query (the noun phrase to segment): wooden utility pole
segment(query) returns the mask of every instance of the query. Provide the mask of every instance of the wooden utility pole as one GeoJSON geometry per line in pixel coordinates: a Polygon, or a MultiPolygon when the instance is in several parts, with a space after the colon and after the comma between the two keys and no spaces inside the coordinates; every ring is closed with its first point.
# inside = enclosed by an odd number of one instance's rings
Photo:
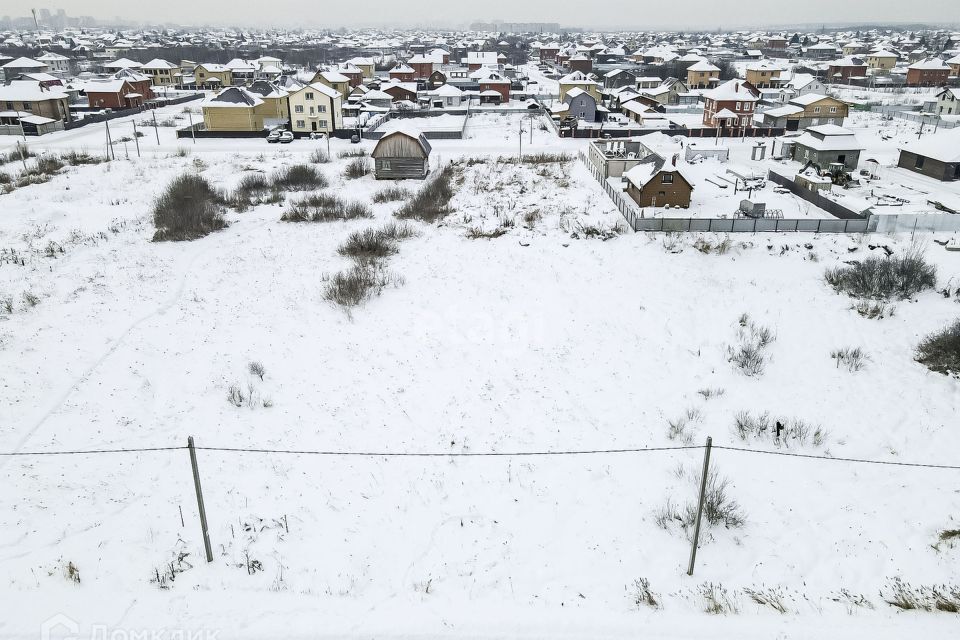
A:
{"type": "Polygon", "coordinates": [[[152,112],[153,125],[155,130],[156,140],[159,147],[160,142],[159,138],[158,127],[156,119],[156,112],[155,108],[152,112]]]}
{"type": "Polygon", "coordinates": [[[705,450],[698,505],[690,556],[687,574],[691,576],[693,575],[700,532],[702,515],[707,487],[707,483],[709,468],[710,455],[712,446],[712,438],[707,436],[705,450]]]}
{"type": "Polygon", "coordinates": [[[201,486],[193,436],[188,436],[188,446],[191,463],[201,525],[206,558],[207,563],[213,562],[213,556],[207,520],[201,486]]]}
{"type": "Polygon", "coordinates": [[[112,159],[115,160],[115,152],[113,148],[111,134],[110,136],[109,124],[107,120],[104,120],[107,140],[108,150],[108,159],[112,159]]]}
{"type": "Polygon", "coordinates": [[[134,140],[136,145],[136,149],[138,158],[142,156],[141,155],[139,144],[139,133],[137,129],[136,121],[133,121],[134,136],[134,140]]]}

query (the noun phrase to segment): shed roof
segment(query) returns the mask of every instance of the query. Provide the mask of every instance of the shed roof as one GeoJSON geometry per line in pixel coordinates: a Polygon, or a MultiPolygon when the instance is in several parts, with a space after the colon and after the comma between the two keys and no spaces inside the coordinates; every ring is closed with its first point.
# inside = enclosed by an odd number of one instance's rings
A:
{"type": "Polygon", "coordinates": [[[399,127],[380,138],[371,153],[371,157],[378,158],[415,157],[428,158],[432,150],[431,145],[423,134],[418,130],[403,126],[399,127]]]}

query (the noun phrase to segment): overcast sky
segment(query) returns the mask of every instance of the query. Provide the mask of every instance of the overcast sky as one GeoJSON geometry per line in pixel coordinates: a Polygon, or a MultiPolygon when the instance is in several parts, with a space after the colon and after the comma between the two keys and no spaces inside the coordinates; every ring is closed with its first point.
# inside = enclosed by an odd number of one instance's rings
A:
{"type": "Polygon", "coordinates": [[[746,26],[864,22],[960,23],[960,0],[873,0],[868,3],[849,0],[805,0],[788,3],[781,0],[738,2],[711,0],[667,0],[660,2],[645,0],[614,0],[592,3],[558,2],[554,0],[486,0],[482,3],[453,0],[269,0],[265,2],[248,2],[232,0],[163,0],[159,2],[144,2],[136,0],[64,0],[47,5],[30,0],[1,0],[0,15],[23,16],[32,8],[64,9],[70,15],[89,15],[103,20],[116,16],[126,20],[162,23],[232,25],[291,26],[344,26],[396,24],[400,26],[454,26],[496,19],[508,21],[557,22],[564,26],[624,28],[730,28],[746,26]],[[803,6],[802,13],[793,10],[803,6]]]}

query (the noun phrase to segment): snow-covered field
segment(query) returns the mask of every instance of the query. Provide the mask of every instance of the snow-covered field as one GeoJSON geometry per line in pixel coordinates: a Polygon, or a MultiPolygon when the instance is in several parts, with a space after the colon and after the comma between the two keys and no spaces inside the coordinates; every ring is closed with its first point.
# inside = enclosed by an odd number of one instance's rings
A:
{"type": "MultiPolygon", "coordinates": [[[[777,451],[769,438],[740,439],[733,427],[739,411],[795,419],[826,432],[822,443],[791,444],[791,453],[955,465],[960,383],[913,362],[913,346],[960,314],[956,301],[928,291],[881,320],[864,319],[823,282],[824,269],[871,253],[877,243],[902,252],[910,238],[735,234],[725,254],[694,249],[695,236],[619,234],[603,242],[584,229],[612,230],[622,219],[583,165],[462,164],[453,214],[439,224],[413,223],[418,231],[388,262],[397,283],[348,315],[322,297],[327,277],[350,264],[335,251],[349,233],[388,221],[400,203],[372,204],[375,220],[298,224],[281,222],[282,204],[229,213],[230,227],[190,243],[152,243],[151,201],[178,173],[199,172],[219,187],[232,188],[243,174],[299,163],[324,142],[298,141],[283,148],[257,140],[174,141],[170,129],[142,140],[144,157],[68,169],[48,182],[0,196],[0,294],[13,300],[13,312],[0,314],[0,452],[184,446],[190,434],[201,447],[357,452],[499,453],[699,445],[710,435],[716,444],[777,451]],[[746,377],[727,361],[745,315],[775,333],[763,375],[746,377]],[[831,351],[860,346],[869,358],[860,372],[838,367],[831,351]],[[261,400],[254,409],[226,401],[230,385],[252,390],[261,400]],[[473,228],[505,230],[495,239],[468,238],[473,228]],[[263,380],[247,371],[251,360],[264,363],[263,380]]],[[[84,638],[95,624],[112,631],[217,631],[220,637],[473,637],[854,638],[953,637],[956,614],[897,610],[883,601],[896,576],[914,585],[957,584],[960,549],[938,541],[939,531],[958,528],[957,471],[868,465],[714,449],[712,463],[743,513],[743,527],[707,527],[693,578],[685,575],[690,541],[677,524],[657,524],[668,500],[681,507],[694,499],[702,449],[559,456],[435,457],[341,456],[199,450],[198,456],[216,561],[205,565],[187,450],[0,459],[0,603],[0,636],[36,638],[42,622],[59,613],[78,623],[84,638]],[[648,580],[660,607],[635,604],[640,579],[648,580]],[[782,602],[785,614],[754,601],[745,588],[782,602]],[[704,593],[713,593],[726,614],[708,615],[704,593]]],[[[467,141],[432,141],[437,160],[515,154],[520,117],[486,115],[467,124],[467,141]]],[[[384,183],[341,178],[346,159],[319,166],[341,197],[368,202],[384,183]]],[[[97,148],[100,133],[85,128],[39,139],[37,149],[97,148]]],[[[943,285],[960,280],[959,255],[931,242],[925,250],[943,285]]],[[[529,151],[574,153],[587,143],[534,129],[529,151]]],[[[335,139],[332,153],[355,147],[335,139]]]]}

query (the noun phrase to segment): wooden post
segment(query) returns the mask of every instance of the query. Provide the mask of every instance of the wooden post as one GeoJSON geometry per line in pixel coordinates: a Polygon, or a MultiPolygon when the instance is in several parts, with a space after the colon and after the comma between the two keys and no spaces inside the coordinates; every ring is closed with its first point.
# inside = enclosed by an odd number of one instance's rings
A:
{"type": "Polygon", "coordinates": [[[712,437],[707,437],[706,442],[698,505],[690,557],[687,574],[692,576],[694,569],[701,525],[702,514],[705,500],[705,495],[707,487],[707,482],[712,441],[712,437]]]}
{"type": "Polygon", "coordinates": [[[138,138],[139,134],[136,123],[137,122],[133,121],[134,136],[134,140],[136,145],[136,149],[138,158],[141,157],[139,142],[138,138]]]}
{"type": "Polygon", "coordinates": [[[208,563],[213,561],[213,557],[205,509],[201,487],[196,455],[193,436],[188,436],[188,445],[199,512],[201,523],[206,559],[208,563]]]}
{"type": "Polygon", "coordinates": [[[156,119],[156,112],[155,108],[152,112],[153,125],[155,130],[156,140],[159,147],[160,142],[159,138],[158,127],[156,119]]]}
{"type": "Polygon", "coordinates": [[[115,152],[112,143],[112,139],[110,133],[108,120],[104,120],[107,139],[108,151],[108,159],[112,159],[115,160],[115,152]]]}

